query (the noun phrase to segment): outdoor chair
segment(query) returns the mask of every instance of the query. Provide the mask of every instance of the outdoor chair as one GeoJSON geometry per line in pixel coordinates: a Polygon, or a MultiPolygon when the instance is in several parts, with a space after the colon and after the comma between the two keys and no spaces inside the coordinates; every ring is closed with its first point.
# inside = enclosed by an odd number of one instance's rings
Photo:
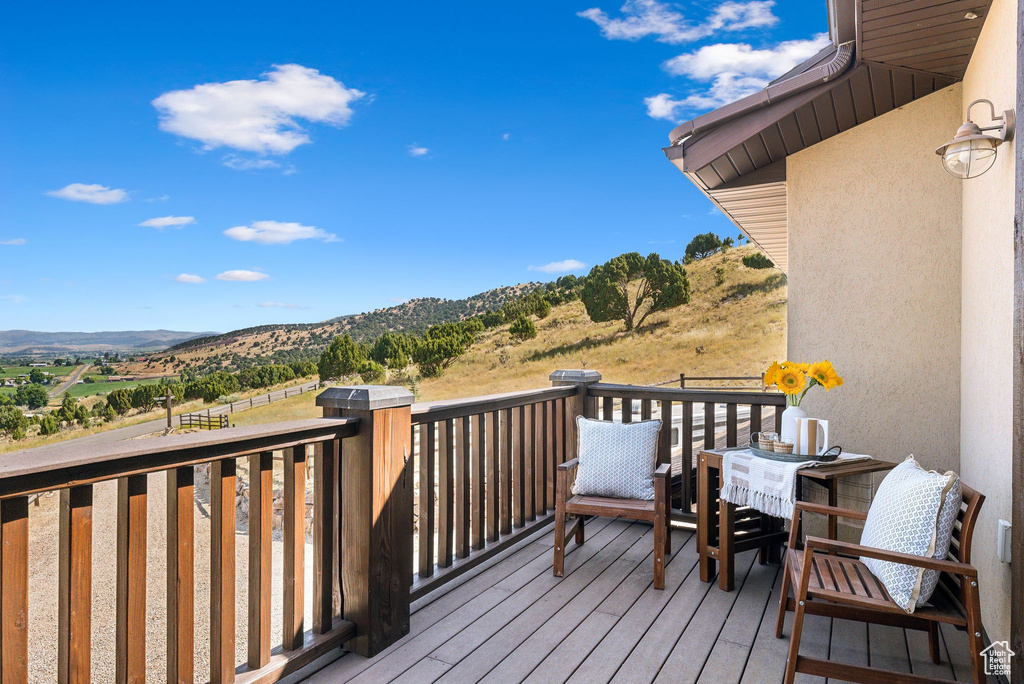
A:
{"type": "Polygon", "coordinates": [[[973,682],[985,682],[981,653],[982,639],[977,571],[970,563],[973,531],[984,496],[961,483],[962,498],[947,558],[939,559],[889,551],[851,543],[809,536],[802,551],[796,547],[802,512],[818,513],[833,518],[867,520],[867,513],[806,502],[797,502],[786,553],[782,592],[778,611],[776,636],[782,638],[786,611],[795,611],[785,677],[786,684],[792,684],[797,672],[855,682],[934,682],[932,678],[801,656],[799,652],[804,615],[809,614],[928,631],[931,661],[940,662],[938,627],[943,622],[967,631],[973,682]],[[894,602],[885,588],[861,561],[860,557],[889,561],[941,572],[938,585],[928,602],[909,614],[894,602]],[[792,586],[794,597],[788,596],[792,586]]]}
{"type": "Polygon", "coordinates": [[[653,583],[655,589],[664,589],[665,557],[671,550],[671,540],[668,532],[671,477],[671,464],[661,464],[656,467],[653,478],[654,500],[630,499],[597,496],[571,495],[570,479],[580,462],[575,458],[557,466],[556,478],[554,559],[553,574],[558,577],[563,577],[566,541],[574,536],[577,544],[584,544],[584,521],[587,516],[610,517],[649,522],[653,525],[654,564],[653,583]],[[571,515],[572,521],[567,527],[567,519],[571,515]]]}

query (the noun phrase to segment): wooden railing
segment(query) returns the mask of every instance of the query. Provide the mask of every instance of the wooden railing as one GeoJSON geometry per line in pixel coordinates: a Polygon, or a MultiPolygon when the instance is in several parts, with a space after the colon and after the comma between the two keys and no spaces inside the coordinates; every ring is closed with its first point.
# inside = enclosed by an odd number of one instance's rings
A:
{"type": "Polygon", "coordinates": [[[113,658],[116,682],[142,681],[145,675],[147,630],[154,624],[147,612],[147,478],[154,473],[166,473],[166,579],[167,615],[167,681],[193,681],[196,613],[209,612],[211,682],[271,682],[340,646],[370,657],[409,633],[410,604],[551,524],[556,465],[575,457],[577,415],[627,422],[657,417],[665,422],[659,446],[660,461],[673,464],[673,518],[684,523],[694,521],[694,449],[740,444],[748,431],[779,427],[784,396],[761,392],[714,391],[606,384],[595,371],[556,371],[548,388],[416,405],[405,388],[368,386],[329,388],[316,397],[324,418],[78,447],[72,442],[8,455],[0,463],[0,668],[2,683],[27,681],[30,626],[28,618],[29,496],[59,490],[57,676],[59,682],[88,682],[92,660],[113,658]],[[115,647],[112,654],[91,649],[94,484],[117,481],[115,647]],[[210,470],[210,591],[200,607],[195,605],[195,510],[207,510],[195,497],[196,466],[210,470]],[[248,615],[235,615],[235,535],[237,479],[248,470],[248,615]],[[283,467],[283,592],[271,596],[275,452],[283,467]],[[312,623],[305,614],[306,478],[312,462],[312,623]],[[281,644],[272,649],[270,622],[273,601],[279,601],[284,616],[281,644]],[[244,665],[235,661],[236,622],[247,624],[244,665]]]}
{"type": "Polygon", "coordinates": [[[272,682],[347,641],[356,629],[351,621],[336,618],[334,609],[336,465],[340,442],[357,434],[359,419],[315,419],[117,443],[76,447],[71,443],[6,455],[0,463],[0,663],[3,682],[27,682],[29,674],[29,526],[28,505],[30,495],[56,490],[60,495],[58,546],[57,679],[61,682],[89,682],[92,658],[112,659],[116,682],[144,682],[147,662],[147,493],[150,473],[166,473],[167,499],[166,519],[167,595],[166,645],[168,681],[193,681],[195,611],[208,611],[210,622],[210,680],[214,682],[272,682]],[[94,484],[116,479],[116,593],[114,653],[94,653],[91,648],[94,484]],[[246,457],[249,476],[248,539],[248,636],[246,664],[236,667],[235,551],[237,459],[246,457]],[[274,452],[282,452],[284,465],[284,575],[282,644],[271,648],[271,540],[274,452]],[[195,524],[195,466],[210,466],[210,591],[207,605],[194,606],[195,524]],[[310,449],[314,451],[313,624],[304,621],[306,472],[310,449]]]}
{"type": "Polygon", "coordinates": [[[580,412],[576,386],[559,386],[549,388],[442,402],[415,404],[412,409],[412,442],[416,447],[415,452],[418,493],[416,497],[417,578],[412,589],[412,599],[419,598],[482,562],[553,519],[555,467],[566,460],[575,443],[571,420],[580,412]]]}
{"type": "Polygon", "coordinates": [[[179,427],[184,428],[196,428],[210,430],[227,428],[229,423],[228,416],[222,414],[218,415],[212,415],[200,413],[179,414],[179,427]]]}
{"type": "Polygon", "coordinates": [[[696,463],[694,457],[695,449],[741,445],[749,433],[768,429],[781,431],[781,414],[785,407],[785,396],[779,393],[718,390],[701,390],[595,383],[587,387],[587,416],[623,422],[659,418],[667,428],[660,433],[659,462],[672,464],[673,495],[672,499],[673,519],[695,523],[696,463]]]}

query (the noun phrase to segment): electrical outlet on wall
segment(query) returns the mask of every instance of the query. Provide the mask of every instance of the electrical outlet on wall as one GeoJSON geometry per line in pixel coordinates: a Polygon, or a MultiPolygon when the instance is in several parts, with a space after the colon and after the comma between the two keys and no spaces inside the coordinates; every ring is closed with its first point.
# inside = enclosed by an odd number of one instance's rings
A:
{"type": "Polygon", "coordinates": [[[1004,563],[1011,563],[1011,532],[1012,526],[1010,522],[1000,519],[998,522],[997,545],[997,551],[999,560],[1004,563]]]}

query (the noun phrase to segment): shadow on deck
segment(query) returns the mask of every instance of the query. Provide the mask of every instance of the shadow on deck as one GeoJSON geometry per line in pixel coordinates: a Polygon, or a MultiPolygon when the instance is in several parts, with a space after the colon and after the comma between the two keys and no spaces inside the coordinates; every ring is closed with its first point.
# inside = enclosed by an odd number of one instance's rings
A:
{"type": "MultiPolygon", "coordinates": [[[[541,534],[512,549],[457,586],[426,597],[414,606],[410,634],[373,659],[348,653],[305,680],[313,684],[352,682],[534,682],[781,682],[789,640],[774,638],[774,624],[781,583],[780,566],[757,564],[755,550],[737,556],[736,591],[726,593],[698,578],[695,534],[684,530],[673,531],[673,555],[667,565],[665,591],[652,589],[652,529],[646,524],[601,519],[588,522],[586,544],[570,548],[563,579],[552,576],[552,533],[541,534]]],[[[969,682],[965,634],[942,625],[942,665],[929,662],[926,633],[807,615],[802,654],[922,674],[969,682]]],[[[798,681],[825,681],[799,674],[798,681]]]]}

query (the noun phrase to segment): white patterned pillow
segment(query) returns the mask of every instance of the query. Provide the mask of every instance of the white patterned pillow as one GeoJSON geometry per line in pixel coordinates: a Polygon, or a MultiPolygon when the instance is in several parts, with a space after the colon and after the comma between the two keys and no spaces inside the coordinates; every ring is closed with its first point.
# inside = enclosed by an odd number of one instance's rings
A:
{"type": "MultiPolygon", "coordinates": [[[[896,466],[882,481],[869,510],[861,538],[861,545],[925,557],[944,559],[948,554],[953,526],[961,507],[961,489],[959,477],[951,471],[943,474],[924,470],[910,455],[904,462],[896,466]]],[[[891,598],[908,613],[913,613],[917,605],[926,601],[935,590],[940,573],[900,563],[862,557],[861,561],[885,586],[891,598]]]]}
{"type": "Polygon", "coordinates": [[[659,432],[662,424],[660,420],[651,420],[634,423],[617,423],[587,419],[579,415],[577,419],[578,435],[578,468],[572,490],[572,494],[647,500],[654,500],[653,480],[659,432]]]}

